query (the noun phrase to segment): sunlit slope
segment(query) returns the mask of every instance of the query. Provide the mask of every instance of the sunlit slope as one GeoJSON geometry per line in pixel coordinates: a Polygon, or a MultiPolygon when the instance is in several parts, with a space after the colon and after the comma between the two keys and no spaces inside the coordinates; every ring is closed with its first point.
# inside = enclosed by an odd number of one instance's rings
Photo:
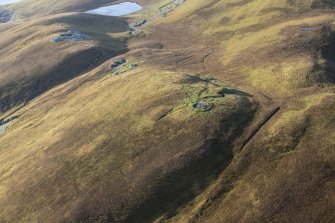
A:
{"type": "MultiPolygon", "coordinates": [[[[262,1],[258,0],[188,0],[166,16],[153,17],[170,1],[159,1],[142,11],[129,21],[144,19],[150,21],[134,37],[124,39],[128,27],[123,19],[78,15],[60,15],[52,22],[39,20],[32,27],[53,24],[49,35],[45,30],[45,44],[50,44],[65,54],[67,49],[83,50],[87,43],[110,49],[128,50],[122,56],[98,63],[65,80],[56,83],[14,113],[18,118],[9,123],[5,133],[0,135],[0,219],[10,222],[197,222],[221,223],[247,222],[332,222],[334,218],[335,200],[334,194],[335,168],[334,58],[334,16],[331,1],[287,0],[262,1]],[[95,36],[95,40],[54,45],[47,41],[60,29],[58,23],[95,36]],[[126,72],[117,75],[110,69],[111,63],[126,58],[127,64],[119,69],[126,72]],[[206,109],[200,110],[196,107],[200,103],[205,103],[206,109]],[[119,30],[118,21],[127,28],[119,30]],[[98,21],[105,21],[108,25],[100,26],[98,21]]],[[[6,32],[24,27],[32,22],[0,27],[6,32]]],[[[8,53],[23,41],[11,43],[4,39],[12,47],[5,48],[8,53]]],[[[29,51],[31,55],[44,55],[45,48],[35,51],[29,51]]],[[[58,61],[59,52],[49,61],[58,61]]],[[[75,70],[83,67],[77,64],[72,64],[75,70]]]]}
{"type": "MultiPolygon", "coordinates": [[[[280,109],[260,130],[244,148],[237,147],[234,165],[223,171],[219,180],[188,206],[179,214],[167,221],[176,222],[262,222],[275,221],[304,222],[309,220],[313,222],[329,222],[333,218],[334,200],[332,189],[334,182],[333,124],[334,115],[332,111],[334,96],[334,78],[333,13],[328,10],[315,9],[312,2],[302,1],[298,2],[274,1],[264,3],[259,1],[212,1],[213,5],[197,1],[188,1],[170,16],[161,20],[161,29],[180,36],[173,38],[172,44],[168,42],[169,46],[182,45],[181,41],[185,40],[184,47],[192,44],[193,39],[186,36],[187,32],[181,29],[185,24],[200,40],[201,45],[207,42],[214,52],[204,61],[209,75],[218,77],[244,89],[256,96],[265,105],[270,102],[276,104],[280,109]],[[195,34],[202,33],[201,37],[195,34]]],[[[166,38],[158,32],[153,34],[164,40],[166,38]]],[[[170,219],[163,216],[158,221],[170,219]]],[[[189,61],[181,63],[185,65],[189,61]]]]}
{"type": "MultiPolygon", "coordinates": [[[[331,1],[321,1],[212,1],[208,3],[190,0],[164,20],[159,21],[161,29],[171,30],[173,25],[179,27],[186,24],[201,44],[207,43],[213,51],[204,61],[208,75],[216,77],[242,89],[256,97],[265,110],[269,103],[277,107],[278,111],[267,113],[260,112],[255,121],[261,124],[260,128],[256,125],[257,132],[246,145],[235,147],[233,161],[209,187],[187,205],[181,207],[177,215],[172,217],[161,216],[157,222],[285,222],[332,222],[334,218],[335,199],[334,194],[335,171],[334,136],[335,128],[334,121],[335,115],[333,110],[335,73],[334,66],[335,55],[334,34],[334,17],[331,1]]],[[[185,32],[179,36],[184,37],[185,32]]]]}
{"type": "Polygon", "coordinates": [[[111,18],[100,16],[96,16],[81,14],[64,14],[55,16],[18,24],[7,26],[1,31],[0,42],[0,52],[1,56],[0,65],[0,113],[4,112],[14,106],[26,102],[53,87],[59,84],[69,80],[95,67],[111,57],[127,51],[124,35],[129,28],[127,21],[122,18],[111,18]],[[76,42],[66,41],[55,43],[50,40],[62,33],[66,33],[70,30],[78,31],[90,36],[89,40],[76,42]]]}
{"type": "Polygon", "coordinates": [[[309,91],[320,85],[327,85],[335,82],[333,63],[334,55],[330,49],[334,44],[333,13],[327,9],[313,7],[314,1],[288,1],[284,0],[268,1],[260,1],[256,0],[250,1],[215,1],[205,2],[194,0],[189,0],[165,20],[160,22],[170,24],[184,22],[194,32],[202,34],[202,39],[212,45],[215,51],[212,55],[208,57],[206,63],[209,71],[227,80],[240,80],[245,84],[252,86],[277,97],[292,96],[305,90],[309,91]]]}
{"type": "Polygon", "coordinates": [[[235,158],[230,166],[224,170],[219,178],[191,203],[181,210],[175,217],[171,218],[167,222],[273,222],[333,222],[335,204],[334,189],[335,185],[334,176],[335,156],[334,149],[335,145],[333,141],[335,129],[333,121],[335,117],[334,108],[335,93],[321,93],[290,102],[273,118],[262,128],[255,138],[251,140],[235,158]]]}
{"type": "Polygon", "coordinates": [[[54,89],[40,97],[19,112],[20,118],[12,122],[6,134],[0,136],[1,145],[0,178],[1,191],[0,200],[1,209],[0,214],[1,219],[11,222],[33,222],[37,221],[52,222],[95,220],[141,222],[147,222],[169,210],[173,213],[176,207],[200,192],[216,175],[217,171],[229,164],[232,157],[231,142],[237,136],[252,117],[254,108],[252,103],[248,97],[231,93],[218,97],[219,93],[225,88],[215,81],[211,82],[199,78],[143,66],[119,76],[113,76],[109,73],[103,76],[93,72],[54,89]],[[212,108],[207,112],[196,111],[192,105],[199,97],[211,102],[212,108]]]}

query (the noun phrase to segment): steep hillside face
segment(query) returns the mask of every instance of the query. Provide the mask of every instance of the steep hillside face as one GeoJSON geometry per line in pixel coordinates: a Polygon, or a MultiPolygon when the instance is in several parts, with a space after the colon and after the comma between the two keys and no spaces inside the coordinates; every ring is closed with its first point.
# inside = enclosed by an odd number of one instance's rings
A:
{"type": "Polygon", "coordinates": [[[312,3],[308,1],[293,2],[279,1],[272,2],[254,1],[213,1],[208,7],[193,10],[193,15],[188,12],[191,4],[197,4],[189,0],[185,5],[181,6],[180,13],[175,13],[171,21],[177,21],[186,15],[190,14],[187,19],[196,32],[201,32],[202,38],[213,44],[215,52],[207,58],[206,63],[209,71],[227,79],[238,79],[265,92],[270,92],[277,97],[292,96],[310,87],[334,82],[333,72],[325,72],[329,59],[322,52],[331,45],[333,29],[331,23],[333,18],[332,14],[310,9],[312,3]],[[280,86],[276,85],[280,80],[280,86]]]}
{"type": "Polygon", "coordinates": [[[45,95],[20,111],[20,117],[15,121],[7,132],[1,136],[2,148],[2,168],[1,218],[11,222],[29,221],[58,222],[66,222],[104,219],[108,222],[116,221],[141,222],[149,221],[163,210],[174,210],[177,205],[190,199],[215,177],[215,172],[227,166],[232,159],[231,142],[241,131],[251,118],[254,109],[249,98],[229,93],[223,98],[218,94],[224,89],[217,81],[209,82],[194,77],[143,66],[143,68],[129,72],[121,77],[113,77],[110,73],[103,76],[84,77],[96,81],[91,82],[79,81],[60,87],[45,95]],[[195,111],[192,107],[195,97],[205,98],[214,106],[210,112],[195,111]],[[79,87],[73,92],[73,85],[79,87]]]}
{"type": "Polygon", "coordinates": [[[112,34],[126,33],[129,29],[128,22],[122,18],[112,18],[79,14],[68,14],[46,18],[31,22],[27,22],[14,26],[9,26],[1,31],[0,44],[0,52],[2,56],[0,63],[0,99],[0,114],[17,105],[25,103],[44,92],[79,75],[84,73],[105,61],[111,57],[127,51],[125,39],[122,35],[114,36],[112,34]],[[67,40],[60,42],[51,41],[58,36],[72,31],[79,32],[89,37],[85,41],[67,40]]]}
{"type": "Polygon", "coordinates": [[[333,139],[335,126],[331,123],[335,116],[332,110],[334,97],[333,42],[334,27],[333,22],[333,15],[329,8],[323,12],[321,6],[315,9],[315,2],[305,1],[296,2],[278,1],[213,1],[205,6],[195,1],[189,1],[164,22],[162,30],[178,21],[186,23],[194,32],[201,33],[200,38],[212,47],[212,53],[206,57],[204,63],[208,73],[232,85],[240,88],[256,97],[264,109],[270,109],[269,113],[260,112],[254,128],[256,132],[246,144],[236,144],[233,163],[224,170],[218,180],[188,205],[181,209],[179,214],[167,221],[175,222],[331,222],[335,215],[331,211],[334,207],[334,145],[333,139]]]}
{"type": "MultiPolygon", "coordinates": [[[[5,222],[248,222],[332,222],[334,218],[335,200],[335,132],[334,93],[335,71],[334,16],[331,1],[298,0],[294,1],[228,0],[143,1],[144,10],[129,17],[116,18],[72,13],[56,15],[0,26],[0,53],[5,56],[0,62],[0,109],[4,113],[0,118],[0,218],[5,222]],[[49,40],[71,29],[93,37],[77,42],[66,41],[55,44],[49,40]]],[[[97,3],[85,1],[57,2],[61,11],[77,11],[97,3]]],[[[35,1],[24,17],[29,18],[34,11],[39,18],[46,1],[35,1]]],[[[19,14],[28,0],[12,7],[19,14]]]]}

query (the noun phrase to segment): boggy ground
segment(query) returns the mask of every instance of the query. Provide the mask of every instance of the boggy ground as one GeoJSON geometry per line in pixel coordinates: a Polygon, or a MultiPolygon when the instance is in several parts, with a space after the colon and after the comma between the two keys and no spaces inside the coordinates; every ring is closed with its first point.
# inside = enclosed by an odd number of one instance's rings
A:
{"type": "MultiPolygon", "coordinates": [[[[302,0],[298,1],[222,0],[202,1],[188,0],[165,17],[157,18],[127,41],[127,52],[93,67],[89,72],[76,72],[78,77],[58,83],[19,110],[8,110],[7,114],[18,114],[19,118],[11,122],[5,134],[1,134],[0,216],[6,222],[206,222],[331,222],[334,218],[335,199],[333,190],[335,176],[334,131],[334,49],[333,12],[328,2],[302,0]],[[109,68],[113,62],[122,58],[139,66],[115,77],[109,68]],[[203,99],[214,106],[208,111],[203,112],[192,109],[192,103],[203,99]]],[[[145,10],[129,18],[130,22],[153,16],[168,1],[147,2],[145,10]]]]}

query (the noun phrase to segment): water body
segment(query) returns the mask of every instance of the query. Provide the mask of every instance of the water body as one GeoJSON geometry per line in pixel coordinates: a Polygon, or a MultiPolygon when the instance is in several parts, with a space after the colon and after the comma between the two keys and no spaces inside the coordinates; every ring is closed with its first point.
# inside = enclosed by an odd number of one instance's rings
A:
{"type": "Polygon", "coordinates": [[[0,5],[6,5],[15,3],[20,1],[22,0],[0,0],[0,5]]]}
{"type": "Polygon", "coordinates": [[[140,11],[143,7],[140,5],[136,3],[130,2],[122,2],[124,3],[115,4],[108,6],[101,7],[93,10],[86,11],[85,13],[102,15],[109,16],[123,16],[128,15],[135,12],[140,11]]]}

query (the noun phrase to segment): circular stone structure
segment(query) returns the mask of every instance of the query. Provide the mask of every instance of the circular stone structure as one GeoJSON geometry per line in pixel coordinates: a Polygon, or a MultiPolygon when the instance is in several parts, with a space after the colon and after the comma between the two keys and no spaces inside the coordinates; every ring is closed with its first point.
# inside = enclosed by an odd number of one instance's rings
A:
{"type": "Polygon", "coordinates": [[[199,110],[200,111],[207,111],[211,109],[212,107],[212,105],[211,104],[206,102],[202,100],[198,101],[192,104],[192,108],[195,109],[199,110]]]}

